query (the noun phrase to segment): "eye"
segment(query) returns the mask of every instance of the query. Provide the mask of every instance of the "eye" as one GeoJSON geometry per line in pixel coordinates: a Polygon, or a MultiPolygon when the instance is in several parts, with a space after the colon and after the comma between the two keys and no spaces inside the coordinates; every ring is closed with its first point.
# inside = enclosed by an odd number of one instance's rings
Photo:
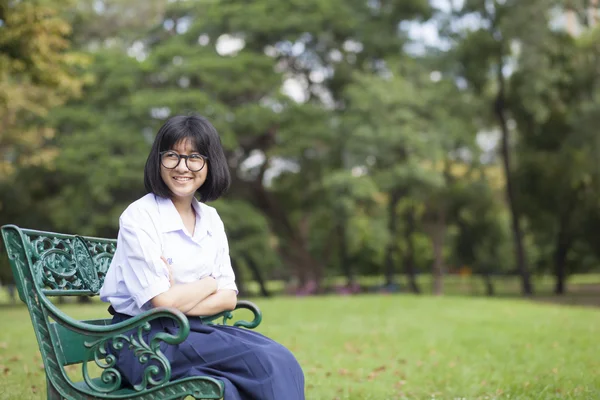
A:
{"type": "Polygon", "coordinates": [[[168,152],[164,154],[164,157],[169,158],[176,158],[178,157],[177,153],[173,152],[168,152]]]}
{"type": "Polygon", "coordinates": [[[197,160],[201,160],[204,158],[199,154],[192,154],[188,157],[191,159],[196,161],[197,160]]]}

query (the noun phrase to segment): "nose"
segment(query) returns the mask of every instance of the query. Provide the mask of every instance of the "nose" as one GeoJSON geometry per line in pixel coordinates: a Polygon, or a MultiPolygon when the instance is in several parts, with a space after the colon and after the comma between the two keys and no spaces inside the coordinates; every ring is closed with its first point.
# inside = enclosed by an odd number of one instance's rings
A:
{"type": "Polygon", "coordinates": [[[179,163],[176,167],[175,170],[178,172],[182,173],[191,172],[187,166],[186,159],[183,157],[181,157],[179,163]]]}

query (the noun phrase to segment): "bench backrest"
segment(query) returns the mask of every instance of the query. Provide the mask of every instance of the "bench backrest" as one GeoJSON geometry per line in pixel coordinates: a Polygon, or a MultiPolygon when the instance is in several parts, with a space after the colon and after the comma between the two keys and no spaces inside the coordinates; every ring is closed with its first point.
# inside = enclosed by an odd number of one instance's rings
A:
{"type": "MultiPolygon", "coordinates": [[[[70,364],[85,362],[93,359],[95,355],[84,347],[84,342],[92,338],[69,328],[69,324],[61,323],[61,319],[67,318],[46,297],[51,296],[93,296],[98,294],[116,249],[116,240],[70,235],[25,229],[12,225],[2,226],[1,231],[20,298],[28,308],[48,378],[63,380],[67,378],[63,367],[70,364]]],[[[105,320],[88,321],[99,326],[109,322],[105,320]]]]}
{"type": "Polygon", "coordinates": [[[23,280],[27,275],[31,275],[32,283],[39,292],[47,296],[64,296],[97,295],[103,283],[104,278],[116,249],[116,240],[87,237],[24,229],[19,228],[13,225],[2,226],[2,235],[11,261],[11,265],[21,300],[25,302],[24,296],[33,294],[23,292],[25,286],[23,280]],[[11,253],[16,257],[24,249],[26,258],[19,262],[18,258],[11,257],[11,253]],[[22,270],[25,268],[29,270],[29,274],[22,270]]]}

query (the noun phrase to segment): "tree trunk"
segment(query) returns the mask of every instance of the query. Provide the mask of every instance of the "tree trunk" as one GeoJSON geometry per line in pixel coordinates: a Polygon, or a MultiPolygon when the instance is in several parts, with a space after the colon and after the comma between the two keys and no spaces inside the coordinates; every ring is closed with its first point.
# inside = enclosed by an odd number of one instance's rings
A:
{"type": "Polygon", "coordinates": [[[235,277],[235,282],[238,289],[240,295],[246,295],[246,289],[242,273],[238,263],[236,259],[232,258],[231,259],[231,264],[235,277]]]}
{"type": "Polygon", "coordinates": [[[415,231],[415,219],[414,210],[411,206],[407,211],[405,215],[405,219],[406,227],[405,231],[406,251],[404,258],[404,266],[410,291],[416,294],[422,293],[416,279],[416,272],[414,256],[414,250],[413,235],[415,231]]]}
{"type": "Polygon", "coordinates": [[[389,241],[386,248],[385,265],[385,286],[390,288],[395,282],[394,274],[395,276],[394,254],[396,253],[398,236],[397,231],[397,213],[396,209],[401,197],[399,190],[395,190],[390,193],[390,198],[388,206],[388,221],[389,241]]]}
{"type": "Polygon", "coordinates": [[[299,253],[305,270],[308,270],[309,280],[309,287],[307,289],[310,294],[315,293],[320,291],[321,284],[324,274],[324,265],[321,261],[317,261],[309,251],[310,231],[310,221],[311,213],[308,211],[304,211],[301,216],[297,231],[301,245],[301,253],[299,253]]]}
{"type": "Polygon", "coordinates": [[[569,249],[565,243],[558,242],[557,246],[555,258],[555,276],[556,280],[554,293],[558,295],[565,295],[566,271],[566,260],[569,249]]]}
{"type": "MultiPolygon", "coordinates": [[[[268,219],[271,230],[280,238],[282,243],[278,248],[278,252],[285,264],[291,269],[292,275],[296,277],[300,285],[304,286],[312,280],[313,284],[318,288],[323,275],[324,267],[323,263],[314,259],[310,253],[307,245],[298,227],[290,219],[287,211],[273,194],[267,190],[263,184],[265,174],[269,166],[268,157],[261,167],[257,176],[252,182],[240,179],[235,169],[231,172],[232,186],[239,197],[245,199],[251,198],[253,203],[268,219]]],[[[253,150],[258,149],[266,153],[276,142],[276,137],[279,126],[273,125],[260,135],[250,135],[239,141],[240,146],[246,154],[253,150]]],[[[237,157],[233,151],[226,151],[226,157],[233,163],[238,164],[237,157]]]]}
{"type": "Polygon", "coordinates": [[[434,261],[432,271],[433,282],[432,283],[432,288],[433,294],[438,296],[443,294],[443,282],[444,268],[443,251],[446,229],[445,218],[445,214],[443,210],[439,210],[437,216],[430,226],[430,235],[432,243],[434,255],[434,261]]]}
{"type": "Polygon", "coordinates": [[[352,287],[355,282],[355,278],[352,269],[348,252],[347,239],[347,220],[345,216],[341,216],[340,220],[336,227],[338,239],[340,261],[342,270],[346,278],[347,283],[347,287],[352,287]]]}
{"type": "Polygon", "coordinates": [[[562,295],[566,293],[566,280],[567,276],[566,265],[567,257],[571,247],[572,241],[572,237],[569,233],[569,224],[572,207],[568,207],[560,218],[559,225],[559,229],[556,241],[555,256],[555,294],[562,295]]]}
{"type": "Polygon", "coordinates": [[[506,96],[505,81],[502,71],[503,62],[501,54],[498,59],[497,70],[497,78],[498,90],[494,105],[494,110],[499,122],[502,135],[502,152],[503,166],[506,179],[506,193],[511,215],[511,219],[514,243],[515,247],[517,268],[521,277],[522,283],[522,293],[527,296],[533,295],[533,289],[531,284],[530,275],[526,261],[526,257],[523,242],[523,237],[514,190],[511,171],[511,165],[509,141],[509,133],[506,116],[505,101],[506,96]]]}
{"type": "Polygon", "coordinates": [[[491,277],[491,273],[489,269],[486,267],[482,274],[483,279],[486,291],[486,295],[489,296],[494,296],[495,292],[493,284],[491,277]]]}
{"type": "Polygon", "coordinates": [[[271,193],[269,193],[259,182],[253,185],[253,194],[258,208],[267,216],[272,229],[282,238],[283,245],[279,246],[279,252],[283,260],[292,270],[293,275],[297,278],[300,287],[304,287],[308,284],[315,286],[314,292],[320,286],[324,268],[321,262],[316,261],[310,253],[305,239],[302,234],[300,227],[293,225],[289,219],[288,215],[271,193]]]}
{"type": "Polygon", "coordinates": [[[261,274],[260,270],[252,258],[248,257],[245,257],[245,260],[252,273],[254,278],[259,285],[260,291],[261,296],[266,297],[270,297],[271,295],[266,287],[266,283],[261,274]]]}
{"type": "Polygon", "coordinates": [[[278,245],[278,252],[285,263],[291,270],[292,274],[296,279],[299,287],[303,287],[311,280],[311,275],[309,269],[311,263],[305,260],[309,260],[309,255],[306,255],[306,250],[304,245],[299,238],[295,237],[290,238],[284,238],[284,244],[278,245]]]}

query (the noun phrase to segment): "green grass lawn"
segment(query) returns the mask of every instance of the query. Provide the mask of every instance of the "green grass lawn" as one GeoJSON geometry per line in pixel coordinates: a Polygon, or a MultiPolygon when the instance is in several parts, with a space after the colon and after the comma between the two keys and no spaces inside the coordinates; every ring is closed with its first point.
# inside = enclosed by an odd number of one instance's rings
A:
{"type": "MultiPolygon", "coordinates": [[[[596,308],[569,307],[514,300],[459,297],[429,297],[368,295],[352,297],[331,297],[255,299],[264,314],[263,322],[258,330],[288,346],[296,355],[305,371],[307,400],[362,399],[600,399],[600,314],[596,308]]],[[[22,306],[4,306],[0,307],[0,399],[45,399],[44,373],[27,310],[22,306]]],[[[88,306],[64,305],[63,309],[76,318],[106,317],[106,305],[95,303],[88,306]]]]}

